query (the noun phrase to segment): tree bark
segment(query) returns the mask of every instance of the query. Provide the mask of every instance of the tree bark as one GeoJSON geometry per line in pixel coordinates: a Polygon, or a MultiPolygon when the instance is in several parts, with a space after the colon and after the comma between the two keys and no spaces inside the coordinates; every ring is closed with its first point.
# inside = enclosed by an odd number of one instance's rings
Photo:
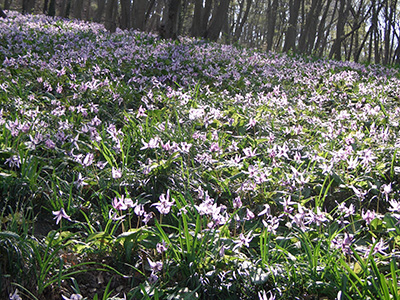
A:
{"type": "Polygon", "coordinates": [[[338,14],[338,18],[336,26],[336,37],[332,46],[331,51],[329,57],[332,58],[332,57],[337,60],[341,60],[341,49],[342,43],[344,36],[344,32],[345,24],[347,20],[347,17],[349,10],[351,4],[350,1],[342,0],[340,0],[340,4],[338,14]]]}
{"type": "Polygon", "coordinates": [[[144,30],[145,28],[145,24],[146,16],[148,1],[146,0],[135,0],[132,7],[132,27],[133,29],[144,30]]]}
{"type": "Polygon", "coordinates": [[[116,21],[116,17],[118,13],[117,8],[118,10],[118,0],[109,0],[107,3],[106,13],[105,20],[105,27],[111,32],[115,32],[117,26],[116,21]]]}
{"type": "Polygon", "coordinates": [[[96,13],[94,17],[94,21],[97,22],[101,22],[105,7],[106,3],[106,0],[97,0],[97,4],[98,8],[97,7],[96,13]]]}
{"type": "Polygon", "coordinates": [[[228,10],[230,2],[230,0],[220,0],[218,6],[213,14],[213,16],[210,25],[207,30],[204,37],[209,40],[214,41],[216,41],[219,37],[222,27],[228,15],[228,10]]]}
{"type": "Polygon", "coordinates": [[[272,50],[273,40],[275,34],[275,30],[277,13],[279,2],[278,0],[273,0],[272,4],[269,0],[269,3],[267,11],[267,32],[266,36],[267,50],[268,51],[272,50]]]}
{"type": "Polygon", "coordinates": [[[84,0],[76,0],[74,1],[73,14],[74,18],[78,19],[82,19],[82,15],[84,0]]]}
{"type": "Polygon", "coordinates": [[[191,36],[196,37],[198,37],[202,35],[202,23],[203,5],[203,0],[195,0],[194,12],[193,17],[191,31],[191,36]]]}
{"type": "Polygon", "coordinates": [[[44,13],[42,14],[47,14],[48,10],[48,0],[44,0],[43,8],[42,12],[44,13]]]}
{"type": "Polygon", "coordinates": [[[13,0],[5,0],[4,5],[4,10],[9,10],[10,9],[11,1],[13,0]]]}
{"type": "Polygon", "coordinates": [[[244,25],[247,21],[247,20],[252,3],[252,0],[247,0],[247,3],[246,8],[242,17],[237,21],[240,21],[239,25],[236,27],[233,42],[235,42],[236,43],[239,39],[241,35],[244,25]]]}
{"type": "Polygon", "coordinates": [[[120,25],[121,29],[127,29],[131,27],[131,0],[120,0],[121,12],[121,20],[120,25]]]}
{"type": "Polygon", "coordinates": [[[305,27],[299,39],[299,43],[298,50],[301,53],[310,54],[314,44],[315,40],[316,31],[319,15],[322,8],[322,0],[313,0],[309,11],[307,15],[305,23],[305,27]]]}
{"type": "Polygon", "coordinates": [[[161,38],[168,39],[177,39],[178,35],[178,25],[179,15],[181,7],[181,0],[168,0],[166,9],[163,16],[163,20],[161,25],[160,28],[160,34],[161,38]]]}
{"type": "Polygon", "coordinates": [[[23,0],[22,5],[22,13],[24,14],[28,14],[33,13],[33,12],[35,5],[35,0],[23,0]]]}
{"type": "Polygon", "coordinates": [[[287,52],[291,50],[295,50],[295,46],[297,31],[297,22],[299,14],[301,2],[303,2],[303,0],[289,0],[289,12],[290,14],[288,27],[286,33],[285,42],[283,52],[287,52]]]}
{"type": "Polygon", "coordinates": [[[48,17],[49,16],[55,16],[56,14],[56,0],[50,0],[47,12],[48,17]]]}

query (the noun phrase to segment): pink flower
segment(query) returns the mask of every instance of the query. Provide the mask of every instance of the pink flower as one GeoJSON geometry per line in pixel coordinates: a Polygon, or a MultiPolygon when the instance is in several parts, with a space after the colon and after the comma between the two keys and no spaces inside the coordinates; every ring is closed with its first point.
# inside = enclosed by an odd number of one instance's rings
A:
{"type": "Polygon", "coordinates": [[[52,211],[53,215],[55,215],[54,219],[56,219],[56,224],[58,224],[61,220],[63,218],[68,219],[66,220],[72,221],[70,217],[71,216],[68,216],[63,208],[62,208],[58,211],[52,211]]]}
{"type": "Polygon", "coordinates": [[[122,177],[122,173],[121,169],[112,167],[112,178],[117,179],[122,177]]]}
{"type": "Polygon", "coordinates": [[[373,211],[367,210],[365,213],[363,210],[362,215],[362,219],[368,224],[370,224],[375,218],[375,212],[373,211]]]}

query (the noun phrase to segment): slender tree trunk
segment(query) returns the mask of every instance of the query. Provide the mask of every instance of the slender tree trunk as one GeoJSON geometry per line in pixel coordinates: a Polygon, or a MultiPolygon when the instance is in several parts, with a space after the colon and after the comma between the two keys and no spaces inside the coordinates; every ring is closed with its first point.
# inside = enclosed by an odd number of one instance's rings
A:
{"type": "Polygon", "coordinates": [[[202,35],[202,16],[204,8],[203,7],[203,0],[195,0],[194,12],[193,17],[191,31],[191,36],[196,37],[198,37],[202,35]]]}
{"type": "Polygon", "coordinates": [[[177,39],[178,35],[178,25],[179,17],[181,6],[181,0],[168,0],[166,9],[163,16],[163,20],[161,25],[160,28],[160,36],[165,39],[177,39]]]}
{"type": "Polygon", "coordinates": [[[86,20],[92,20],[92,12],[91,5],[92,7],[91,2],[93,0],[87,0],[87,4],[84,10],[86,14],[85,19],[86,20]]]}
{"type": "MultiPolygon", "coordinates": [[[[132,18],[131,16],[132,22],[132,28],[134,29],[143,30],[145,29],[145,25],[148,12],[148,2],[150,1],[144,0],[135,0],[132,7],[132,18]]],[[[154,2],[153,0],[153,4],[154,6],[154,2]]]]}
{"type": "Polygon", "coordinates": [[[44,0],[43,8],[42,12],[44,13],[42,14],[47,14],[48,12],[48,0],[44,0]]]}
{"type": "Polygon", "coordinates": [[[220,0],[218,6],[214,12],[213,15],[210,25],[208,28],[204,37],[212,41],[216,41],[219,37],[222,27],[228,15],[228,11],[230,0],[220,0]]]}
{"type": "Polygon", "coordinates": [[[252,0],[247,0],[247,3],[246,8],[242,17],[240,20],[239,26],[236,28],[234,37],[233,42],[235,42],[236,43],[240,38],[240,34],[241,36],[244,25],[247,21],[250,9],[252,4],[252,0]]]}
{"type": "Polygon", "coordinates": [[[121,12],[121,23],[120,25],[121,29],[127,29],[131,27],[131,0],[120,0],[121,12]]]}
{"type": "Polygon", "coordinates": [[[63,0],[61,3],[61,5],[60,16],[64,18],[69,18],[71,7],[71,1],[73,0],[63,0]]]}
{"type": "Polygon", "coordinates": [[[393,24],[394,13],[396,9],[397,4],[397,0],[386,0],[385,11],[385,19],[386,17],[385,24],[384,43],[385,47],[384,49],[385,53],[384,54],[383,63],[386,64],[390,63],[390,54],[392,46],[391,45],[392,24],[393,24]]]}
{"type": "Polygon", "coordinates": [[[118,13],[117,8],[118,10],[118,0],[109,0],[107,3],[106,13],[105,18],[105,27],[111,32],[115,32],[117,26],[116,22],[116,18],[118,13]]]}
{"type": "Polygon", "coordinates": [[[4,5],[4,10],[9,10],[10,8],[10,7],[12,0],[5,0],[4,5]]]}
{"type": "Polygon", "coordinates": [[[341,49],[342,43],[344,36],[344,32],[345,24],[347,20],[347,17],[349,10],[351,4],[349,0],[347,4],[347,0],[340,0],[340,4],[338,14],[338,18],[336,26],[336,37],[332,46],[331,51],[329,57],[332,58],[332,57],[338,60],[341,60],[341,49]]]}
{"type": "Polygon", "coordinates": [[[300,8],[300,6],[303,1],[304,0],[290,0],[289,3],[289,14],[290,12],[288,28],[286,32],[285,43],[283,51],[287,52],[291,50],[295,50],[296,37],[297,33],[297,22],[299,14],[300,8]]]}
{"type": "Polygon", "coordinates": [[[106,3],[106,0],[97,0],[97,8],[96,13],[94,17],[94,21],[97,22],[101,22],[105,7],[106,3]]]}
{"type": "Polygon", "coordinates": [[[272,4],[269,0],[269,2],[267,12],[267,36],[266,34],[267,51],[273,50],[272,49],[273,43],[273,39],[275,34],[275,30],[277,13],[279,2],[278,0],[273,0],[272,4]]]}
{"type": "Polygon", "coordinates": [[[47,13],[48,16],[55,16],[56,14],[56,0],[50,0],[47,13]]]}
{"type": "Polygon", "coordinates": [[[22,13],[24,14],[28,14],[33,13],[33,12],[35,5],[35,0],[23,0],[22,3],[22,13]]]}
{"type": "Polygon", "coordinates": [[[82,19],[82,14],[83,10],[84,0],[76,0],[74,1],[73,14],[74,18],[78,19],[82,19]]]}

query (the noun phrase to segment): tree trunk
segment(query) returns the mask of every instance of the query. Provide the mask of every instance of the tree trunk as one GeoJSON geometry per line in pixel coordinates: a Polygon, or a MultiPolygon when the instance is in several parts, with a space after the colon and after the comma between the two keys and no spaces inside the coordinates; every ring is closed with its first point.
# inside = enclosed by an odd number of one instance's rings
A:
{"type": "Polygon", "coordinates": [[[47,13],[48,16],[55,16],[56,14],[56,0],[50,0],[47,13]]]}
{"type": "Polygon", "coordinates": [[[145,26],[145,22],[147,9],[147,5],[148,1],[146,0],[135,0],[132,7],[132,27],[133,29],[144,30],[145,26]]]}
{"type": "Polygon", "coordinates": [[[71,1],[73,0],[63,0],[60,5],[61,7],[60,16],[64,18],[69,18],[71,7],[71,1]]]}
{"type": "Polygon", "coordinates": [[[109,0],[107,3],[106,13],[105,18],[105,27],[111,32],[115,32],[117,26],[116,21],[116,17],[118,13],[117,8],[118,10],[118,0],[109,0]]]}
{"type": "Polygon", "coordinates": [[[209,40],[214,41],[216,41],[219,37],[222,27],[228,15],[228,11],[230,0],[220,0],[218,6],[214,12],[213,15],[210,25],[207,30],[204,37],[209,40]]]}
{"type": "Polygon", "coordinates": [[[43,12],[43,14],[47,14],[48,12],[48,0],[45,0],[43,6],[42,14],[43,12]]]}
{"type": "Polygon", "coordinates": [[[309,11],[306,18],[304,30],[303,30],[301,35],[299,41],[298,51],[301,53],[310,54],[314,44],[318,19],[320,16],[319,14],[322,8],[322,0],[313,0],[309,11]]]}
{"type": "Polygon", "coordinates": [[[194,12],[193,17],[191,31],[191,36],[196,37],[198,37],[202,35],[201,29],[202,25],[202,21],[203,5],[203,0],[195,0],[194,12]]]}
{"type": "Polygon", "coordinates": [[[272,5],[270,1],[268,6],[267,13],[267,36],[266,34],[267,51],[268,51],[272,50],[273,40],[275,34],[275,30],[277,13],[279,2],[278,0],[273,0],[272,5]]]}
{"type": "Polygon", "coordinates": [[[93,0],[87,0],[87,4],[84,10],[84,12],[86,12],[85,20],[92,20],[92,11],[91,6],[92,8],[91,1],[93,0]]]}
{"type": "Polygon", "coordinates": [[[35,5],[35,0],[23,0],[22,5],[22,13],[24,14],[28,14],[33,13],[33,12],[35,5]]]}
{"type": "Polygon", "coordinates": [[[287,52],[291,50],[295,50],[295,46],[297,31],[297,22],[299,14],[301,2],[303,2],[303,0],[290,0],[289,3],[289,12],[290,14],[288,27],[286,32],[285,43],[283,51],[287,52]]]}
{"type": "Polygon", "coordinates": [[[168,39],[177,39],[178,35],[178,23],[181,6],[181,0],[168,0],[166,9],[164,12],[163,19],[162,23],[160,27],[160,34],[161,38],[168,39]]]}
{"type": "Polygon", "coordinates": [[[234,42],[236,43],[239,39],[243,29],[244,25],[247,21],[247,20],[252,3],[252,0],[247,0],[246,10],[245,10],[243,15],[241,19],[239,24],[235,30],[235,33],[233,41],[234,42]]]}
{"type": "MultiPolygon", "coordinates": [[[[157,1],[155,5],[154,12],[151,16],[148,22],[146,22],[145,29],[150,32],[153,31],[157,31],[160,29],[161,23],[161,18],[162,12],[164,8],[164,1],[162,0],[161,1],[157,1]]],[[[148,13],[147,16],[150,16],[150,13],[148,13]]]]}
{"type": "Polygon", "coordinates": [[[12,0],[5,0],[4,5],[4,10],[9,10],[10,8],[10,7],[12,0]]]}
{"type": "Polygon", "coordinates": [[[97,4],[98,8],[97,7],[96,13],[94,19],[95,22],[101,22],[105,7],[106,3],[106,0],[97,0],[97,4]]]}
{"type": "Polygon", "coordinates": [[[76,0],[74,1],[73,14],[74,18],[78,19],[82,19],[82,15],[84,0],[76,0]]]}
{"type": "Polygon", "coordinates": [[[347,20],[347,17],[351,3],[348,1],[350,3],[346,3],[346,0],[340,0],[340,4],[338,13],[338,17],[336,29],[336,37],[332,46],[331,51],[329,57],[332,58],[332,57],[336,59],[337,60],[341,60],[341,47],[344,36],[344,32],[345,24],[347,20]]]}
{"type": "Polygon", "coordinates": [[[120,25],[121,29],[127,29],[131,27],[131,17],[130,19],[131,13],[131,0],[120,0],[121,10],[121,23],[120,25]]]}

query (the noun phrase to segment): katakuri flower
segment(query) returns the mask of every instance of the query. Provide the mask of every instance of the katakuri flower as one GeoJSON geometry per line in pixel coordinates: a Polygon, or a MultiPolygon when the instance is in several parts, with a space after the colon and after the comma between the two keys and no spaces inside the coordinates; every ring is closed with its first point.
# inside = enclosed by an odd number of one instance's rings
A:
{"type": "Polygon", "coordinates": [[[62,208],[58,211],[52,211],[53,215],[55,215],[54,219],[56,219],[56,224],[58,224],[61,220],[62,218],[66,219],[70,221],[72,221],[69,215],[68,216],[64,209],[65,208],[62,208]]]}

